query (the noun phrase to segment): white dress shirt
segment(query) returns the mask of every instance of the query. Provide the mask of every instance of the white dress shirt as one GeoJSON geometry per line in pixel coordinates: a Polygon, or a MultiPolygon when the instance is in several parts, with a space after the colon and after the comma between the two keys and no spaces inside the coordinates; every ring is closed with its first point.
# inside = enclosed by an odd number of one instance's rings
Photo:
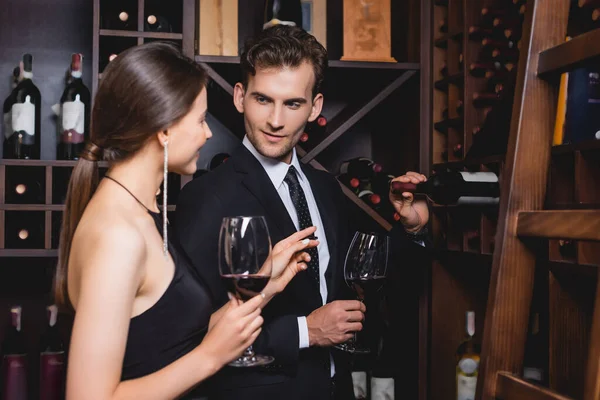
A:
{"type": "MultiPolygon", "coordinates": [[[[277,160],[265,157],[259,153],[246,136],[245,136],[242,143],[254,156],[260,163],[271,180],[291,218],[297,231],[299,228],[299,224],[296,210],[289,193],[289,188],[284,179],[291,165],[295,166],[299,180],[300,185],[305,195],[309,210],[313,226],[317,228],[314,235],[318,237],[319,244],[317,248],[319,259],[319,274],[320,292],[322,300],[322,305],[326,304],[328,291],[325,274],[330,258],[327,241],[322,221],[309,181],[303,172],[295,150],[293,149],[291,164],[287,164],[277,160]]],[[[309,347],[309,337],[306,316],[298,316],[299,338],[299,345],[300,349],[309,347]]],[[[331,355],[331,376],[335,375],[335,367],[331,355]]]]}

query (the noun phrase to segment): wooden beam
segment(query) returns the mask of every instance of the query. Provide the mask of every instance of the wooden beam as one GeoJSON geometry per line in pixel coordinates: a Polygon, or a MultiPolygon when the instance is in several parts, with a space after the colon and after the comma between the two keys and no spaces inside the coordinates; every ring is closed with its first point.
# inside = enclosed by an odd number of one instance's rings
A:
{"type": "Polygon", "coordinates": [[[557,76],[563,72],[569,71],[581,65],[590,59],[595,57],[600,56],[600,46],[597,45],[600,41],[600,29],[595,29],[586,33],[577,36],[568,41],[560,44],[551,47],[541,52],[539,56],[539,62],[537,68],[537,72],[541,77],[550,76],[557,76]]]}
{"type": "Polygon", "coordinates": [[[600,279],[598,279],[596,290],[596,295],[593,314],[592,325],[587,363],[586,374],[585,373],[584,399],[600,399],[600,279]]]}
{"type": "Polygon", "coordinates": [[[564,396],[544,387],[533,384],[506,372],[499,372],[497,377],[496,396],[497,400],[571,400],[572,398],[564,396]]]}
{"type": "Polygon", "coordinates": [[[346,132],[359,121],[369,112],[390,95],[416,73],[413,71],[407,71],[388,85],[379,93],[362,107],[348,119],[339,126],[314,148],[302,158],[302,162],[306,163],[312,160],[338,138],[346,132]]]}
{"type": "Polygon", "coordinates": [[[564,239],[581,240],[600,241],[600,210],[544,210],[540,211],[523,211],[518,213],[517,230],[518,235],[524,237],[536,237],[552,239],[564,239]]]}
{"type": "Polygon", "coordinates": [[[501,188],[498,223],[483,338],[482,355],[476,399],[495,400],[497,372],[502,371],[517,374],[521,372],[525,346],[534,281],[536,259],[533,251],[522,243],[516,234],[517,216],[520,211],[543,209],[549,166],[556,105],[555,87],[537,77],[538,56],[541,51],[564,41],[570,0],[555,0],[549,8],[546,0],[529,0],[527,6],[523,27],[521,55],[518,69],[509,138],[501,188]]]}
{"type": "Polygon", "coordinates": [[[211,79],[233,97],[233,86],[228,82],[210,66],[204,62],[198,63],[206,70],[211,79]]]}

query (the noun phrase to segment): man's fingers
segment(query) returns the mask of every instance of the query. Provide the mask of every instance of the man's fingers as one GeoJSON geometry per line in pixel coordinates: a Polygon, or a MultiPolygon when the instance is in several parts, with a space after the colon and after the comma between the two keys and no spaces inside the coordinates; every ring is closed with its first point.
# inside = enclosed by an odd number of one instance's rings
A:
{"type": "Polygon", "coordinates": [[[350,322],[360,322],[364,320],[364,315],[362,312],[358,311],[351,311],[347,313],[347,321],[350,322]]]}

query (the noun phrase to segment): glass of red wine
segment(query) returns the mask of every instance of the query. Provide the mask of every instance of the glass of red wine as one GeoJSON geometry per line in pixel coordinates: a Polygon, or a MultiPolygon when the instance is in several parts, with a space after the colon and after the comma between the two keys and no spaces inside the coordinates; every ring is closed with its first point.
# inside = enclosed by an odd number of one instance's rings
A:
{"type": "MultiPolygon", "coordinates": [[[[260,294],[270,280],[272,269],[270,254],[272,249],[270,237],[266,221],[263,216],[236,216],[223,218],[219,238],[219,267],[221,279],[227,291],[240,300],[246,301],[260,294]]],[[[237,359],[228,364],[235,367],[251,367],[270,364],[274,361],[274,357],[256,354],[251,346],[237,359]]]]}
{"type": "MultiPolygon", "coordinates": [[[[373,298],[382,287],[385,281],[388,260],[389,248],[389,236],[381,234],[356,232],[346,255],[344,270],[344,277],[347,284],[356,294],[357,300],[364,302],[366,298],[373,298]]],[[[355,354],[366,354],[370,353],[370,347],[361,344],[359,332],[355,332],[353,338],[347,342],[334,346],[337,348],[344,351],[355,354]]],[[[366,322],[363,319],[363,328],[366,322]]]]}

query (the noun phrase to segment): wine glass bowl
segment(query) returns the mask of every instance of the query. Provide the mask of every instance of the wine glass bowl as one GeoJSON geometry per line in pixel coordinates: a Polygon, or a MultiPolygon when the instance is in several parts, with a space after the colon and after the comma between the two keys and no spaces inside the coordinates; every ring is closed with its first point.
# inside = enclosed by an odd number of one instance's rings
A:
{"type": "MultiPolygon", "coordinates": [[[[272,269],[271,253],[272,249],[271,241],[266,221],[263,216],[236,216],[223,218],[219,235],[219,268],[221,279],[227,291],[240,300],[246,301],[261,293],[270,280],[272,269]]],[[[274,357],[263,355],[256,355],[251,345],[241,357],[228,364],[237,367],[250,367],[269,364],[274,361],[274,357]]]]}
{"type": "MultiPolygon", "coordinates": [[[[356,294],[357,299],[362,302],[373,297],[382,287],[384,283],[387,269],[389,249],[389,236],[372,233],[356,232],[347,253],[344,268],[344,278],[347,284],[356,294]]],[[[334,347],[347,352],[364,354],[370,353],[370,349],[366,346],[361,346],[358,333],[355,332],[355,337],[348,342],[340,344],[334,347]]]]}

